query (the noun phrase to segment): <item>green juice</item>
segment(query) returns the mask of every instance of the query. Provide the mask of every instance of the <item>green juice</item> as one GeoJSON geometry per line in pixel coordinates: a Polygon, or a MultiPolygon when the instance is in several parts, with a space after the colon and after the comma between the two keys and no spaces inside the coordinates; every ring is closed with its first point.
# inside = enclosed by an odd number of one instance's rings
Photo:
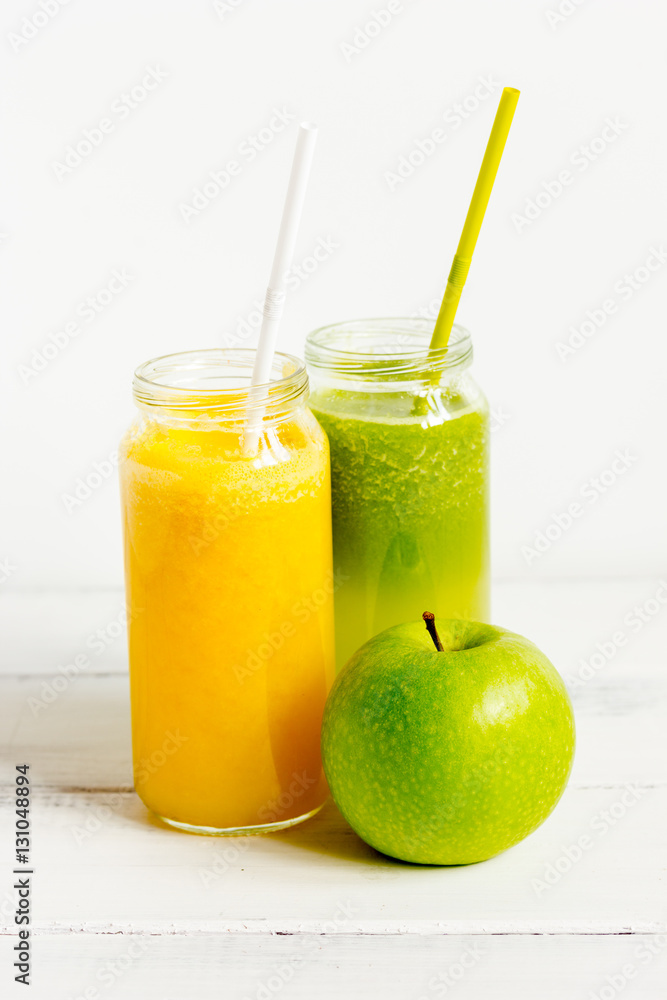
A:
{"type": "Polygon", "coordinates": [[[390,626],[420,618],[424,611],[433,611],[437,616],[489,620],[488,520],[488,414],[486,401],[473,382],[462,394],[460,387],[429,393],[428,403],[408,391],[372,392],[344,390],[316,385],[309,404],[328,436],[331,446],[334,564],[339,585],[335,597],[337,660],[339,668],[369,637],[390,626]]]}

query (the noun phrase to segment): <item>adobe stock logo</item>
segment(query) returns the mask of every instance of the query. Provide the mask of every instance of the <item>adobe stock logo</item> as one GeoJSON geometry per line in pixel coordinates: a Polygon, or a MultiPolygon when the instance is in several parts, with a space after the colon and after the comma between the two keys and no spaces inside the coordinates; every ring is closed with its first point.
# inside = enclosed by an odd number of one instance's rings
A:
{"type": "Polygon", "coordinates": [[[626,963],[614,973],[605,975],[605,984],[596,991],[590,991],[588,1000],[614,1000],[640,972],[642,967],[649,965],[655,957],[661,954],[667,946],[667,935],[658,933],[645,940],[634,949],[633,956],[637,961],[626,963]]]}
{"type": "Polygon", "coordinates": [[[232,13],[246,1],[244,0],[213,0],[213,7],[220,20],[224,20],[226,15],[232,13]]]}
{"type": "MultiPolygon", "coordinates": [[[[551,514],[550,520],[543,530],[535,530],[532,545],[521,545],[521,553],[529,567],[545,554],[573,526],[574,522],[584,515],[587,507],[578,500],[571,500],[565,509],[551,514]]],[[[587,502],[588,507],[596,504],[634,465],[638,460],[638,456],[634,455],[627,449],[617,449],[609,466],[590,478],[580,487],[578,495],[587,502]]]]}
{"type": "Polygon", "coordinates": [[[531,878],[531,886],[538,897],[552,889],[578,864],[587,853],[595,848],[597,842],[604,837],[620,822],[624,820],[627,814],[651,789],[644,787],[628,784],[618,799],[606,809],[599,810],[591,819],[588,828],[591,832],[581,834],[575,842],[561,846],[561,854],[553,861],[545,864],[541,878],[531,878]]]}
{"type": "Polygon", "coordinates": [[[227,160],[218,170],[210,170],[207,178],[197,187],[192,190],[191,202],[181,202],[178,207],[182,219],[187,224],[197,217],[224,191],[228,189],[234,178],[241,175],[245,167],[255,160],[257,156],[272,144],[278,135],[285,131],[288,125],[295,120],[296,115],[284,107],[273,107],[271,117],[264,126],[255,133],[249,135],[238,145],[236,156],[227,160]]]}
{"type": "Polygon", "coordinates": [[[622,305],[632,299],[635,295],[667,261],[667,252],[662,245],[658,247],[651,247],[645,259],[630,272],[626,272],[613,285],[614,296],[609,296],[599,303],[596,308],[586,310],[584,319],[577,326],[570,325],[567,340],[556,342],[555,349],[560,359],[565,362],[578,351],[605,326],[610,318],[618,312],[622,305]]]}
{"type": "Polygon", "coordinates": [[[362,53],[393,21],[395,17],[405,11],[402,0],[388,0],[386,7],[372,10],[368,21],[363,24],[357,25],[351,42],[340,42],[339,48],[347,63],[351,63],[354,57],[362,53]]]}
{"type": "Polygon", "coordinates": [[[527,198],[522,212],[513,212],[510,217],[517,233],[521,234],[525,229],[533,225],[535,221],[561,197],[591,165],[598,161],[628,128],[629,124],[617,117],[605,119],[600,133],[587,142],[580,145],[570,154],[568,162],[575,170],[566,167],[560,170],[555,177],[542,181],[539,192],[532,198],[527,198]]]}
{"type": "Polygon", "coordinates": [[[48,335],[48,340],[38,348],[31,348],[31,359],[25,364],[18,365],[17,371],[21,379],[26,386],[55,360],[87,326],[95,321],[135,279],[126,269],[113,269],[110,277],[103,286],[94,293],[81,300],[74,309],[75,318],[48,335]]]}
{"type": "Polygon", "coordinates": [[[545,11],[545,16],[550,27],[554,30],[563,23],[583,5],[586,0],[560,0],[556,8],[545,11]]]}
{"type": "Polygon", "coordinates": [[[40,0],[37,10],[33,14],[22,19],[20,27],[14,32],[9,32],[7,36],[9,42],[14,51],[18,53],[26,45],[38,35],[40,31],[54,19],[60,11],[62,7],[67,5],[71,0],[40,0]]]}
{"type": "Polygon", "coordinates": [[[566,684],[573,689],[582,688],[615,657],[618,651],[627,645],[631,638],[639,632],[658,615],[663,613],[667,605],[667,580],[661,579],[652,595],[639,604],[635,604],[625,615],[623,619],[624,629],[618,628],[610,635],[596,643],[594,652],[586,659],[582,658],[578,659],[578,669],[574,675],[565,675],[566,684]]]}
{"type": "MultiPolygon", "coordinates": [[[[340,244],[329,234],[326,238],[319,237],[311,252],[298,262],[293,264],[285,275],[285,282],[287,290],[295,292],[318,271],[323,263],[329,260],[336,250],[340,248],[340,244]]],[[[225,347],[236,347],[241,345],[259,332],[263,320],[264,298],[257,297],[253,303],[253,307],[244,315],[238,316],[234,331],[223,333],[222,338],[225,347]]]]}
{"type": "Polygon", "coordinates": [[[79,139],[67,145],[61,160],[53,160],[51,169],[60,183],[83,163],[92,153],[104,143],[109,135],[116,131],[117,123],[128,118],[169,75],[158,66],[147,66],[142,79],[128,91],[124,91],[111,103],[110,114],[99,119],[93,127],[84,129],[79,139]]]}
{"type": "Polygon", "coordinates": [[[399,157],[394,170],[384,172],[384,178],[390,191],[394,191],[409,178],[448,140],[449,136],[457,131],[483,104],[490,97],[501,89],[501,84],[490,75],[478,77],[476,84],[464,98],[445,109],[440,118],[442,124],[434,127],[427,135],[413,139],[411,149],[399,157]]]}
{"type": "Polygon", "coordinates": [[[102,485],[113,477],[118,466],[119,459],[118,450],[113,450],[107,457],[93,464],[93,470],[76,479],[72,493],[61,493],[61,499],[66,510],[69,515],[84,504],[102,485]]]}

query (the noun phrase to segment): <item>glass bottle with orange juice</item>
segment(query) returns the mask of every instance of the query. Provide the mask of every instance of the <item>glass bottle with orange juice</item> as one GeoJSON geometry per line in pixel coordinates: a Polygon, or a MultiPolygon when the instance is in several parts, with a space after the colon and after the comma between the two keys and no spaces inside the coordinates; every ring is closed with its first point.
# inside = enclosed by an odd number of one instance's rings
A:
{"type": "Polygon", "coordinates": [[[145,805],[169,824],[194,832],[214,834],[262,831],[290,826],[316,812],[328,796],[319,751],[321,716],[334,671],[333,602],[329,452],[325,435],[306,406],[308,379],[302,362],[285,354],[275,354],[271,382],[250,390],[254,351],[214,349],[168,356],[145,363],[135,372],[134,393],[140,415],[125,437],[121,449],[121,484],[124,524],[135,786],[145,805]],[[259,431],[257,445],[249,455],[244,447],[244,427],[253,410],[259,431]]]}

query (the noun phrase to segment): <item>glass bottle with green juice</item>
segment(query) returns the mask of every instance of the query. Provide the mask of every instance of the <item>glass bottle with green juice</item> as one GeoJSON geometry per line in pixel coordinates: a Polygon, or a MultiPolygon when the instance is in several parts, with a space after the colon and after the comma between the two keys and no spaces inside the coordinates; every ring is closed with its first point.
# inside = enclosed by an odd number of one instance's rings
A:
{"type": "Polygon", "coordinates": [[[312,390],[310,406],[328,435],[331,447],[334,559],[338,587],[335,597],[337,661],[340,668],[358,647],[382,629],[419,617],[428,609],[438,616],[489,620],[488,461],[489,422],[486,399],[469,373],[473,350],[469,333],[455,324],[445,349],[429,349],[434,324],[422,319],[375,319],[341,323],[316,330],[307,338],[306,357],[312,390]]]}

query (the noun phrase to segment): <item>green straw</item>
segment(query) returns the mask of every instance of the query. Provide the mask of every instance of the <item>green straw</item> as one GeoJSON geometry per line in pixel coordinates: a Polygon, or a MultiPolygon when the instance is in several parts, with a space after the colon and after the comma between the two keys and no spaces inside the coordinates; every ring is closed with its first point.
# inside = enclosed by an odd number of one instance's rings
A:
{"type": "Polygon", "coordinates": [[[430,346],[432,350],[446,348],[448,343],[461,294],[467,277],[472,257],[510,128],[520,92],[514,88],[504,88],[472,197],[458,246],[449,275],[442,303],[435,326],[430,346]]]}

